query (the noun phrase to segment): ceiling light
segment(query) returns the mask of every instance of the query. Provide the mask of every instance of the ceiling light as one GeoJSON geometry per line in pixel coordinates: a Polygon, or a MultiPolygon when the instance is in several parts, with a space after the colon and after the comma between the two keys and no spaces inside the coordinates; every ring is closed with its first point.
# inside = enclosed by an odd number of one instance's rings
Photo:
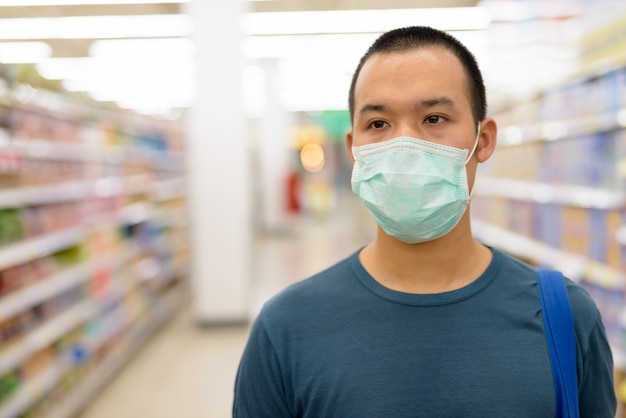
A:
{"type": "Polygon", "coordinates": [[[42,76],[48,79],[105,78],[130,78],[134,73],[139,76],[143,76],[155,73],[161,74],[166,71],[179,72],[195,68],[195,64],[192,58],[177,60],[173,60],[166,57],[148,57],[141,60],[109,60],[97,58],[55,58],[49,59],[37,64],[37,69],[42,76]]]}
{"type": "Polygon", "coordinates": [[[137,15],[113,16],[86,16],[27,18],[18,18],[0,19],[0,39],[93,39],[100,38],[104,39],[134,37],[169,37],[188,36],[192,33],[193,23],[191,17],[181,14],[137,15]]]}
{"type": "Polygon", "coordinates": [[[37,64],[37,69],[44,78],[63,80],[64,88],[71,91],[80,91],[89,93],[95,100],[116,102],[125,108],[153,108],[164,109],[190,106],[195,93],[195,67],[192,58],[167,61],[168,57],[157,57],[153,56],[144,61],[119,60],[96,58],[61,58],[49,59],[37,64]]]}
{"type": "MultiPolygon", "coordinates": [[[[83,86],[77,91],[84,91],[98,101],[115,102],[125,108],[162,109],[181,107],[187,107],[191,105],[195,96],[195,90],[193,80],[174,80],[167,83],[152,77],[141,82],[137,80],[104,80],[98,83],[95,79],[91,86],[83,86]]],[[[64,81],[63,86],[70,91],[73,87],[69,81],[64,81]]]]}
{"type": "Polygon", "coordinates": [[[491,19],[489,12],[485,8],[477,7],[463,7],[453,8],[442,8],[393,9],[381,10],[349,10],[327,11],[287,12],[271,12],[249,13],[243,15],[240,22],[243,33],[250,35],[309,34],[332,33],[370,33],[383,32],[397,27],[421,25],[431,26],[443,30],[475,30],[484,29],[489,26],[491,19]]]}
{"type": "Polygon", "coordinates": [[[147,39],[130,39],[98,40],[93,42],[89,48],[89,55],[96,58],[136,59],[140,56],[142,60],[148,57],[166,57],[170,60],[194,57],[195,46],[192,40],[188,38],[149,38],[147,39]]]}
{"type": "Polygon", "coordinates": [[[169,103],[184,101],[186,104],[193,96],[193,88],[191,85],[185,86],[173,85],[166,88],[162,87],[156,91],[153,85],[147,85],[139,86],[134,83],[118,83],[100,86],[101,88],[88,91],[88,93],[97,96],[100,101],[113,101],[142,102],[144,106],[151,103],[155,105],[165,105],[169,103]]]}

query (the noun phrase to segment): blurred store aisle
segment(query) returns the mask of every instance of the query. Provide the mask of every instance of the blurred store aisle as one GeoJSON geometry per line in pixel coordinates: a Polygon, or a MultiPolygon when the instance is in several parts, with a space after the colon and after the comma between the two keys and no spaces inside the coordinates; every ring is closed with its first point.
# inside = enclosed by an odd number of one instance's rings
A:
{"type": "MultiPolygon", "coordinates": [[[[226,418],[231,416],[232,391],[237,365],[247,337],[248,327],[219,327],[200,329],[193,324],[189,311],[184,308],[161,330],[91,403],[79,418],[226,418]]],[[[251,298],[252,313],[256,313],[265,300],[290,283],[313,274],[348,255],[370,240],[374,231],[373,224],[360,203],[351,194],[337,197],[332,213],[322,216],[303,216],[292,220],[285,230],[275,234],[264,234],[257,239],[251,298]]]]}
{"type": "Polygon", "coordinates": [[[191,323],[188,311],[183,310],[139,352],[123,370],[103,390],[79,418],[132,418],[136,417],[157,418],[184,418],[229,417],[234,374],[247,334],[247,327],[216,328],[208,330],[200,330],[191,323]]]}
{"type": "Polygon", "coordinates": [[[253,267],[255,279],[252,305],[254,310],[258,310],[267,299],[297,278],[304,278],[316,273],[347,256],[371,240],[375,231],[375,224],[360,201],[349,190],[336,195],[329,213],[312,216],[301,216],[293,219],[284,233],[263,235],[258,238],[255,249],[256,255],[253,267]]]}

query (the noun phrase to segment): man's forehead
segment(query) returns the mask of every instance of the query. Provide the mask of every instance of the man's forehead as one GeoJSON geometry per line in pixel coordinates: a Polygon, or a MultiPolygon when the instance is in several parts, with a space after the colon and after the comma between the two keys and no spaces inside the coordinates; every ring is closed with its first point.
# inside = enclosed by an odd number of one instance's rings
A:
{"type": "MultiPolygon", "coordinates": [[[[457,96],[458,90],[468,93],[469,80],[460,60],[450,51],[445,48],[437,46],[428,46],[399,51],[384,51],[373,54],[364,64],[355,85],[355,97],[356,111],[369,104],[378,104],[376,98],[371,98],[373,83],[377,85],[376,89],[384,93],[386,88],[390,87],[403,77],[408,80],[407,84],[409,88],[423,81],[422,86],[433,86],[433,92],[425,92],[425,96],[413,99],[427,106],[429,100],[438,105],[450,105],[460,100],[457,96]],[[358,105],[356,101],[363,102],[358,105]]],[[[400,93],[407,91],[401,88],[400,93]]]]}
{"type": "Polygon", "coordinates": [[[438,47],[421,47],[407,50],[397,51],[386,51],[378,52],[372,55],[366,60],[361,68],[356,83],[356,87],[363,83],[363,78],[380,77],[389,77],[388,73],[393,73],[395,78],[400,75],[402,71],[408,71],[406,74],[414,73],[416,78],[424,71],[430,71],[432,75],[440,75],[446,73],[456,78],[460,76],[465,78],[466,72],[459,58],[450,51],[444,48],[438,47]]]}

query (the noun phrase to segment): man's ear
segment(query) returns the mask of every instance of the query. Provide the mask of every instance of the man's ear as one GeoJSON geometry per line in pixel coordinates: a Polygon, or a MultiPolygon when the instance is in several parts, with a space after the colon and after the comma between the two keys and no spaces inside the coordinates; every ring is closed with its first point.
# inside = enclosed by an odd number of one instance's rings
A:
{"type": "Polygon", "coordinates": [[[349,157],[352,164],[355,162],[354,157],[352,152],[353,140],[353,132],[349,130],[346,134],[346,144],[348,152],[349,157]]]}
{"type": "Polygon", "coordinates": [[[486,161],[490,158],[494,151],[497,143],[497,125],[494,119],[490,118],[485,118],[481,123],[481,129],[476,152],[477,161],[481,163],[486,161]]]}

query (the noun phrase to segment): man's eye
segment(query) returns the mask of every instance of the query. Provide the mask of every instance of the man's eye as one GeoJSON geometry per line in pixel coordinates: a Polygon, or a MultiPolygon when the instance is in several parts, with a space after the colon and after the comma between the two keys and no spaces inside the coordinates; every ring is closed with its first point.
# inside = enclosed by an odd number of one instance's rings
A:
{"type": "Polygon", "coordinates": [[[431,115],[426,118],[426,121],[431,124],[436,124],[442,122],[442,117],[437,115],[431,115]]]}
{"type": "Polygon", "coordinates": [[[384,128],[387,124],[386,122],[378,120],[371,123],[371,126],[376,129],[384,128]]]}

